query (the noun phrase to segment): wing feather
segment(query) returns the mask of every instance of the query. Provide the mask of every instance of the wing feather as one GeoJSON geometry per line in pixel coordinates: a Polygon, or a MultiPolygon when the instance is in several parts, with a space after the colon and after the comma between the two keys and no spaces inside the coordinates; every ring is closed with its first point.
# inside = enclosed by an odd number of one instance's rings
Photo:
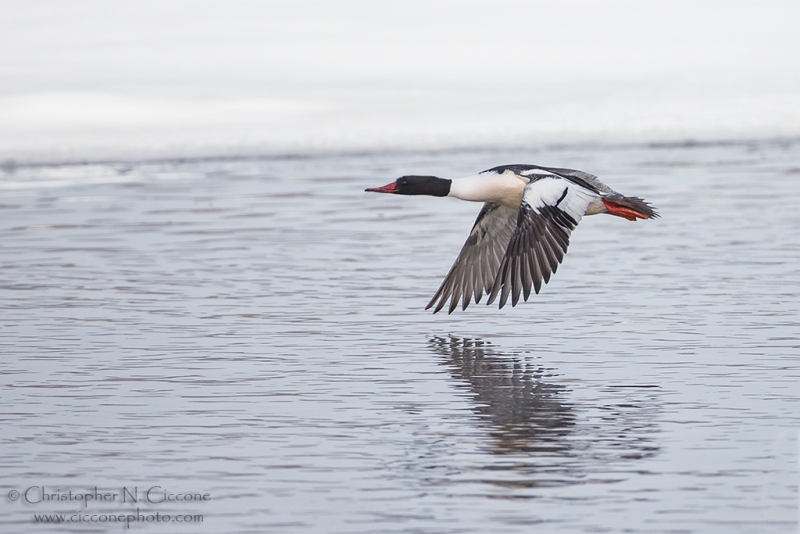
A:
{"type": "Polygon", "coordinates": [[[510,294],[512,307],[518,304],[520,293],[526,301],[530,294],[531,284],[538,295],[543,283],[547,283],[562,261],[568,247],[570,235],[575,228],[591,202],[601,196],[595,188],[588,188],[572,179],[561,176],[546,176],[532,181],[526,186],[518,213],[516,227],[511,236],[490,292],[487,304],[493,303],[499,295],[499,308],[504,307],[510,294]]]}
{"type": "Polygon", "coordinates": [[[478,216],[468,237],[452,267],[426,308],[434,307],[434,313],[440,311],[449,300],[448,313],[452,313],[461,301],[462,309],[466,309],[472,297],[477,304],[485,293],[489,293],[492,289],[498,269],[503,259],[506,248],[517,223],[517,210],[506,207],[496,203],[485,203],[478,216]]]}

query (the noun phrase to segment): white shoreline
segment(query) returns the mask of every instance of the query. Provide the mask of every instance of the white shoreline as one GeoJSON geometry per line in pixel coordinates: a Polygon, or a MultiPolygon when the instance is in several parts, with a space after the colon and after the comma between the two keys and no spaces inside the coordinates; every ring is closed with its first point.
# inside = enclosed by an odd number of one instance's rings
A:
{"type": "Polygon", "coordinates": [[[758,4],[741,0],[666,1],[597,3],[589,0],[484,2],[479,0],[410,0],[401,6],[357,0],[247,3],[174,0],[155,5],[123,0],[112,3],[87,1],[77,4],[45,0],[5,5],[0,44],[0,159],[22,162],[173,158],[271,153],[438,149],[495,145],[705,141],[800,136],[800,70],[791,67],[800,44],[800,34],[794,27],[800,16],[800,3],[789,0],[758,4]]]}

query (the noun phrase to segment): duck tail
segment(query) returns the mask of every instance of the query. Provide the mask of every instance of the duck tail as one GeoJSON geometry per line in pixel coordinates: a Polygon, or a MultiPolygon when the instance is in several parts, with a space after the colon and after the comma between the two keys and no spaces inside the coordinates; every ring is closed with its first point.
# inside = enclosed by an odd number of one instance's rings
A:
{"type": "Polygon", "coordinates": [[[601,199],[608,213],[612,215],[622,217],[628,220],[634,221],[638,219],[650,219],[659,217],[657,211],[643,199],[636,197],[626,197],[621,195],[615,196],[605,197],[601,199]]]}

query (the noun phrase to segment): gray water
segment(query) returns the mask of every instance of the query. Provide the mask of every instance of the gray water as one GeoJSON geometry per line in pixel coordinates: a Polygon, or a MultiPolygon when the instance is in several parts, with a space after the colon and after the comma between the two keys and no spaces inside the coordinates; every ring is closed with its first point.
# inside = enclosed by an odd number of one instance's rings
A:
{"type": "Polygon", "coordinates": [[[130,532],[382,532],[793,532],[797,528],[800,386],[800,142],[764,142],[730,144],[549,148],[32,166],[5,165],[0,172],[0,368],[2,404],[1,520],[3,532],[114,532],[127,530],[123,523],[34,524],[34,514],[192,514],[192,524],[132,522],[130,532]],[[363,193],[402,174],[467,175],[495,165],[521,162],[578,168],[597,174],[617,191],[646,198],[661,210],[661,219],[633,223],[609,216],[586,217],[576,230],[563,265],[542,293],[513,309],[477,305],[449,316],[423,310],[460,248],[480,206],[453,200],[363,193]],[[160,487],[168,493],[208,493],[208,501],[120,503],[123,489],[160,487]],[[118,493],[113,502],[34,501],[41,486],[49,493],[118,493]]]}

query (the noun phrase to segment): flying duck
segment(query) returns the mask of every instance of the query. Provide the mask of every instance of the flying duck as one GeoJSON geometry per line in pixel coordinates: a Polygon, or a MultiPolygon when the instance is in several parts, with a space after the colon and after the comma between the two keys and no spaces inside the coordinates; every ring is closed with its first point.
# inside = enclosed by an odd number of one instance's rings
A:
{"type": "Polygon", "coordinates": [[[449,299],[448,313],[452,313],[460,302],[464,311],[473,297],[477,305],[485,292],[488,296],[487,304],[492,304],[500,294],[499,308],[503,308],[510,294],[512,307],[517,305],[521,294],[527,302],[532,287],[538,295],[543,282],[547,283],[566,253],[570,235],[584,215],[606,213],[630,220],[655,218],[659,216],[653,207],[640,198],[621,195],[601,182],[596,176],[577,170],[522,164],[497,166],[470,177],[450,180],[433,176],[406,175],[383,187],[369,188],[365,191],[406,195],[449,196],[468,201],[484,202],[468,238],[446,277],[425,309],[435,306],[434,313],[440,311],[449,299]]]}

